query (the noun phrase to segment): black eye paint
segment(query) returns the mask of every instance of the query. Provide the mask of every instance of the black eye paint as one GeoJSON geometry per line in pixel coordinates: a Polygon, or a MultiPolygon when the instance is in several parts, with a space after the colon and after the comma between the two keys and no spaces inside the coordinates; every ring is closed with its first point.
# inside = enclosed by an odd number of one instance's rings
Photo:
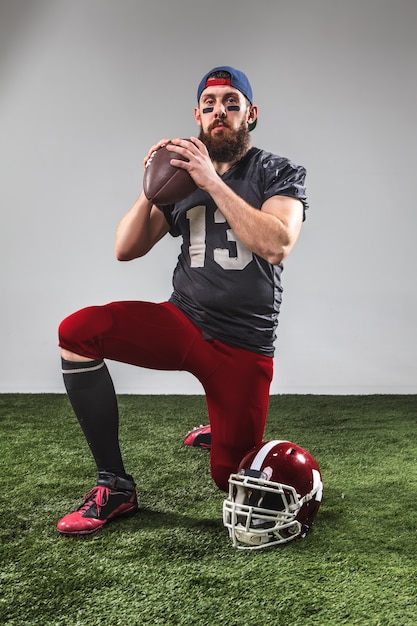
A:
{"type": "MultiPolygon", "coordinates": [[[[227,110],[230,111],[238,111],[240,110],[240,106],[236,105],[229,105],[231,106],[227,106],[227,110]]],[[[212,113],[214,109],[214,107],[205,107],[207,108],[203,108],[202,111],[203,114],[212,113]]]]}

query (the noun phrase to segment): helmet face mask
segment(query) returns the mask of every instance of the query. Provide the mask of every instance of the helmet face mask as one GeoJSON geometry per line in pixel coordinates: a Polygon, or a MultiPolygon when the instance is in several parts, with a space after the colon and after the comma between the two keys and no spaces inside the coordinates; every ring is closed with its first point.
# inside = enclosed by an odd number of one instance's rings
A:
{"type": "Polygon", "coordinates": [[[241,549],[260,549],[289,542],[304,537],[310,528],[320,505],[322,494],[322,484],[320,471],[316,461],[309,453],[291,442],[273,441],[264,444],[245,456],[237,473],[229,477],[229,494],[223,505],[223,524],[227,528],[234,547],[241,549]],[[276,478],[286,478],[285,482],[276,478]]]}

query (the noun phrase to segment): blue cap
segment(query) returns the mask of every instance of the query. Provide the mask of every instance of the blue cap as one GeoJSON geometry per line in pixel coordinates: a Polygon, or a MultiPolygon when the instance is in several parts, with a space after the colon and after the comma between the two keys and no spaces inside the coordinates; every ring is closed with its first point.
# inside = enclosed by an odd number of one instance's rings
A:
{"type": "MultiPolygon", "coordinates": [[[[230,66],[220,66],[214,68],[205,74],[199,84],[197,92],[197,102],[199,103],[201,94],[205,88],[215,85],[228,85],[240,91],[247,99],[252,106],[253,102],[252,88],[246,75],[242,72],[230,66]],[[217,72],[225,72],[227,76],[221,77],[212,77],[212,75],[217,72]]],[[[248,125],[250,131],[255,128],[257,120],[248,125]]]]}

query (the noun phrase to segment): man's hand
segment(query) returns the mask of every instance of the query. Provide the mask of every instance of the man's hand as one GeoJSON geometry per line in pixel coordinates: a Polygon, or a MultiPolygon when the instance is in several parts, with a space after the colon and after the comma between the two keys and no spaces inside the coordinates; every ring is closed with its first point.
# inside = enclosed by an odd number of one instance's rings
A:
{"type": "Polygon", "coordinates": [[[167,144],[172,140],[166,138],[165,139],[161,139],[159,142],[152,146],[143,161],[144,168],[146,168],[146,165],[149,159],[151,158],[152,154],[163,146],[167,144]]]}
{"type": "Polygon", "coordinates": [[[191,136],[190,140],[182,139],[173,139],[169,145],[167,145],[167,149],[173,153],[172,165],[186,170],[191,176],[198,187],[209,193],[213,184],[218,184],[219,177],[211,160],[206,147],[199,139],[191,136]],[[184,161],[175,158],[175,153],[180,154],[188,160],[184,161]]]}

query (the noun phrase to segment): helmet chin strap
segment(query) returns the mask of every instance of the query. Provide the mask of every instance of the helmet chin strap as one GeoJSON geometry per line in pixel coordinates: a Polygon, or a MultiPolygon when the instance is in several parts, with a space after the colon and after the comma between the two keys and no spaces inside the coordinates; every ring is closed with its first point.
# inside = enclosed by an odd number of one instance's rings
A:
{"type": "Polygon", "coordinates": [[[318,501],[321,501],[322,497],[323,485],[320,476],[319,472],[313,468],[312,472],[313,476],[313,489],[307,494],[299,500],[300,506],[312,500],[313,498],[318,501]]]}
{"type": "Polygon", "coordinates": [[[281,545],[289,542],[293,540],[293,537],[301,533],[302,527],[299,521],[296,520],[291,523],[278,530],[271,530],[271,532],[260,535],[247,530],[242,525],[242,528],[236,527],[229,531],[232,541],[234,547],[241,550],[257,550],[266,548],[275,545],[281,545]],[[289,532],[289,537],[284,537],[280,536],[280,531],[285,529],[289,532]]]}

